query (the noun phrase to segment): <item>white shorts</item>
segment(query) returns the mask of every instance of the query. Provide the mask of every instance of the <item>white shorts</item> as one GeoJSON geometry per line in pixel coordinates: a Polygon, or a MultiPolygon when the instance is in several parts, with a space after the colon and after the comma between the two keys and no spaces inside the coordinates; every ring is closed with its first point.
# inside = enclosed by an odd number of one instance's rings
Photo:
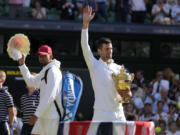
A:
{"type": "Polygon", "coordinates": [[[39,120],[39,117],[35,124],[32,130],[31,134],[46,135],[57,135],[59,123],[59,120],[57,119],[42,119],[40,118],[39,120]]]}
{"type": "Polygon", "coordinates": [[[121,113],[121,111],[109,112],[95,109],[94,112],[93,118],[92,121],[105,122],[121,121],[125,122],[126,120],[123,110],[121,113]]]}

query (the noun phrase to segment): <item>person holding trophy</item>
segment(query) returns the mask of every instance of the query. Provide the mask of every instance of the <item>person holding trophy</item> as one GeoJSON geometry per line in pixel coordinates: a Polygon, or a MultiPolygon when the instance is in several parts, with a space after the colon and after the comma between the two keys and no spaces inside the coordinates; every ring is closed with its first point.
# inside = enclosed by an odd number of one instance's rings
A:
{"type": "Polygon", "coordinates": [[[95,95],[94,111],[94,115],[93,116],[92,121],[99,121],[103,122],[112,121],[126,121],[125,115],[124,115],[122,103],[128,101],[128,100],[132,95],[130,90],[130,86],[133,79],[133,76],[126,72],[125,68],[115,63],[114,62],[112,58],[113,48],[111,40],[108,38],[102,38],[97,41],[97,51],[100,56],[100,59],[98,60],[93,56],[92,52],[88,43],[88,28],[89,24],[94,17],[96,13],[92,13],[92,8],[88,6],[83,9],[83,22],[81,36],[81,45],[84,57],[89,70],[95,95]]]}

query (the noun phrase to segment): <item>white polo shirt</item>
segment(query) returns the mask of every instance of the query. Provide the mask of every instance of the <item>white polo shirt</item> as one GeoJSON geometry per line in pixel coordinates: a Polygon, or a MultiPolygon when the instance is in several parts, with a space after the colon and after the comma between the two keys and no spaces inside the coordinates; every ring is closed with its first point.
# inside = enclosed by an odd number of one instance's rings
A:
{"type": "Polygon", "coordinates": [[[88,29],[82,29],[81,38],[81,44],[83,52],[84,57],[89,70],[93,88],[94,89],[95,97],[94,110],[102,111],[107,112],[117,112],[120,114],[124,115],[122,104],[118,102],[117,96],[118,94],[115,88],[114,82],[112,78],[112,73],[118,74],[120,71],[121,66],[114,63],[112,59],[112,61],[110,64],[106,64],[102,59],[97,60],[93,55],[89,46],[88,41],[88,29]]]}

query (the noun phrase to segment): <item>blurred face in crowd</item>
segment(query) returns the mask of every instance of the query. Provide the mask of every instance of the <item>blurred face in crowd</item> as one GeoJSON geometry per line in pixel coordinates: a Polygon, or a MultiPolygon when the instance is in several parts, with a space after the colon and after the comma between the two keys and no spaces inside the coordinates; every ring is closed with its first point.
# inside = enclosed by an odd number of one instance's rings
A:
{"type": "Polygon", "coordinates": [[[163,110],[163,106],[164,106],[163,102],[158,102],[157,106],[158,104],[158,110],[161,111],[163,110]]]}
{"type": "Polygon", "coordinates": [[[132,103],[128,103],[127,106],[127,111],[132,113],[134,108],[132,103]]]}
{"type": "Polygon", "coordinates": [[[0,83],[4,84],[3,83],[5,82],[6,78],[6,73],[4,71],[0,70],[0,83]]]}
{"type": "Polygon", "coordinates": [[[171,122],[170,124],[170,128],[169,126],[171,132],[174,133],[176,132],[176,127],[177,129],[176,124],[175,122],[171,122]]]}
{"type": "Polygon", "coordinates": [[[51,62],[52,58],[52,55],[48,54],[44,55],[39,54],[38,57],[39,61],[42,66],[44,66],[51,62]]]}
{"type": "Polygon", "coordinates": [[[144,109],[145,109],[145,113],[150,114],[148,113],[152,113],[152,109],[151,104],[145,104],[144,109]]]}
{"type": "Polygon", "coordinates": [[[175,113],[176,109],[176,106],[172,104],[170,104],[169,107],[169,112],[171,113],[175,113]]]}
{"type": "Polygon", "coordinates": [[[35,7],[38,9],[42,7],[41,6],[40,2],[36,1],[35,3],[35,7]]]}
{"type": "Polygon", "coordinates": [[[110,43],[108,44],[103,44],[101,49],[98,49],[98,52],[102,60],[105,61],[112,59],[112,55],[113,51],[112,44],[110,43]]]}
{"type": "Polygon", "coordinates": [[[136,72],[136,78],[139,80],[141,80],[143,76],[141,72],[136,72]]]}
{"type": "Polygon", "coordinates": [[[157,72],[156,76],[157,80],[162,80],[163,78],[163,74],[160,70],[159,72],[157,72]]]}
{"type": "Polygon", "coordinates": [[[161,127],[162,132],[165,132],[166,130],[166,126],[165,122],[161,122],[159,125],[160,129],[161,127]]]}

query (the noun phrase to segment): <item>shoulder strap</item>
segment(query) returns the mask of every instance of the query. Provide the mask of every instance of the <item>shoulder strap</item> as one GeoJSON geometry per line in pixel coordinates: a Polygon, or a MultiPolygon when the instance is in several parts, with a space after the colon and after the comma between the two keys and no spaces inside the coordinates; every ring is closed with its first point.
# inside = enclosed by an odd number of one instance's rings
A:
{"type": "Polygon", "coordinates": [[[48,68],[45,72],[45,74],[43,78],[41,78],[41,82],[43,80],[45,80],[46,85],[47,83],[47,75],[50,68],[48,68]]]}
{"type": "Polygon", "coordinates": [[[61,120],[61,114],[60,110],[56,101],[54,99],[54,103],[58,113],[60,118],[60,122],[61,120]]]}

